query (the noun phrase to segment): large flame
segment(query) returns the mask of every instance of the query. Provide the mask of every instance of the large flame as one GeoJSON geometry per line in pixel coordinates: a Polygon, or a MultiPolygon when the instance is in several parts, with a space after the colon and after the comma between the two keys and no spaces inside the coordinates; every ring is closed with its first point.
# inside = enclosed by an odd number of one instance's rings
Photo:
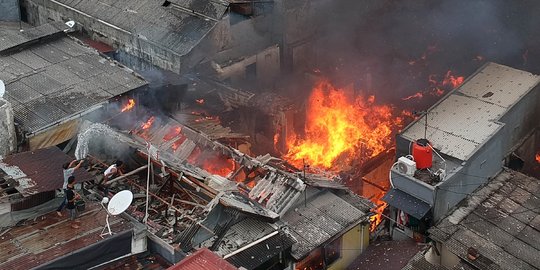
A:
{"type": "Polygon", "coordinates": [[[540,162],[540,152],[536,154],[535,157],[536,160],[539,164],[540,162]]]}
{"type": "Polygon", "coordinates": [[[327,81],[318,82],[312,92],[308,102],[304,139],[293,136],[287,139],[288,152],[284,158],[298,168],[302,167],[304,162],[311,166],[328,169],[341,169],[338,163],[349,162],[359,155],[373,157],[385,150],[391,142],[393,128],[402,124],[401,118],[392,116],[392,107],[385,105],[375,105],[373,96],[368,98],[358,97],[355,101],[350,101],[343,90],[335,88],[327,81]]]}

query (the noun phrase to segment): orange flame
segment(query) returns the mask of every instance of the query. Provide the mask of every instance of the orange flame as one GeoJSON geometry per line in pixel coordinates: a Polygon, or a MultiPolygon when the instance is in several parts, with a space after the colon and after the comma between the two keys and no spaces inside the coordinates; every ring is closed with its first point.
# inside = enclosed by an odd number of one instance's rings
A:
{"type": "Polygon", "coordinates": [[[414,94],[404,98],[401,99],[404,100],[409,100],[415,98],[421,98],[423,97],[423,93],[422,92],[418,92],[414,94]]]}
{"type": "Polygon", "coordinates": [[[196,99],[196,101],[195,99],[196,103],[200,104],[204,104],[205,100],[203,99],[196,99]]]}
{"type": "Polygon", "coordinates": [[[175,141],[171,147],[175,152],[181,144],[182,146],[182,143],[188,138],[184,137],[181,137],[181,138],[175,141]]]}
{"type": "Polygon", "coordinates": [[[464,77],[462,76],[457,76],[452,75],[452,71],[450,69],[446,74],[444,80],[443,78],[442,85],[445,86],[449,86],[453,88],[453,89],[456,88],[462,84],[464,80],[464,77]]]}
{"type": "Polygon", "coordinates": [[[340,169],[333,166],[344,163],[335,161],[339,160],[350,161],[361,152],[363,157],[372,157],[385,150],[391,141],[391,135],[395,126],[402,124],[402,119],[393,117],[391,107],[386,105],[376,105],[367,101],[364,97],[359,97],[353,102],[349,101],[343,91],[334,87],[327,81],[321,81],[315,87],[312,92],[308,103],[304,138],[298,138],[294,135],[286,138],[288,151],[284,158],[298,168],[302,167],[304,159],[311,166],[329,169],[340,169]]]}
{"type": "Polygon", "coordinates": [[[274,134],[273,138],[274,150],[278,151],[278,146],[280,135],[279,130],[278,132],[274,134]]]}
{"type": "Polygon", "coordinates": [[[535,156],[536,161],[539,163],[540,163],[540,153],[537,153],[535,156]]]}
{"type": "Polygon", "coordinates": [[[188,158],[188,162],[195,166],[199,167],[203,169],[212,174],[218,175],[226,177],[235,170],[235,163],[233,159],[214,153],[210,153],[206,151],[203,151],[197,146],[188,158]]]}
{"type": "Polygon", "coordinates": [[[146,130],[150,128],[154,122],[155,121],[155,117],[153,116],[151,116],[145,123],[141,124],[141,128],[144,130],[146,130]]]}
{"type": "Polygon", "coordinates": [[[124,112],[132,109],[135,105],[135,100],[133,99],[129,99],[127,104],[125,105],[124,106],[121,110],[121,112],[124,112]]]}
{"type": "Polygon", "coordinates": [[[420,99],[427,95],[436,96],[438,97],[443,95],[447,89],[454,89],[461,85],[464,81],[464,76],[457,76],[453,75],[451,70],[446,72],[446,73],[442,81],[437,81],[437,75],[433,74],[428,76],[429,90],[421,91],[409,96],[402,98],[403,101],[414,99],[420,99]]]}
{"type": "Polygon", "coordinates": [[[168,141],[169,141],[174,138],[178,136],[180,133],[182,129],[182,128],[178,126],[179,127],[173,127],[169,130],[165,136],[163,136],[163,140],[168,141]]]}
{"type": "Polygon", "coordinates": [[[387,206],[388,204],[385,202],[381,200],[381,199],[384,194],[385,193],[381,193],[375,200],[375,201],[377,205],[375,209],[373,210],[376,214],[370,217],[370,232],[373,232],[382,221],[382,214],[384,210],[387,206]]]}

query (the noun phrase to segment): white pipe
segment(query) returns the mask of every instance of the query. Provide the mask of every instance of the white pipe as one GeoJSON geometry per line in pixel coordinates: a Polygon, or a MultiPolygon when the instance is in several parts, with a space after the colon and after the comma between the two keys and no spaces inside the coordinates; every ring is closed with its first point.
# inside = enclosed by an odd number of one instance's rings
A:
{"type": "Polygon", "coordinates": [[[395,165],[396,165],[400,162],[395,162],[391,167],[389,171],[389,180],[392,188],[394,188],[394,186],[391,175],[392,175],[391,172],[392,174],[392,169],[393,169],[395,165]]]}
{"type": "Polygon", "coordinates": [[[150,148],[151,146],[149,142],[148,144],[148,164],[146,190],[146,202],[145,213],[144,222],[147,226],[148,217],[149,201],[149,185],[150,181],[151,165],[151,159],[150,148]]]}
{"type": "Polygon", "coordinates": [[[239,253],[261,242],[279,233],[279,231],[275,231],[271,233],[258,240],[247,245],[239,249],[224,256],[223,259],[226,259],[239,253]]]}

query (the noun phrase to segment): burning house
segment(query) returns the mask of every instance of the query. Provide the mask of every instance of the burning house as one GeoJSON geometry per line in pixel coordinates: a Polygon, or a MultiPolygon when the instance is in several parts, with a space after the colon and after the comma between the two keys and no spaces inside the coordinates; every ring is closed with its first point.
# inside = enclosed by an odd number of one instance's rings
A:
{"type": "Polygon", "coordinates": [[[539,86],[539,77],[530,73],[493,63],[487,63],[470,77],[459,87],[447,95],[401,132],[396,138],[396,152],[397,162],[391,167],[390,178],[392,188],[383,198],[391,207],[391,219],[396,221],[392,226],[395,240],[404,236],[423,238],[428,227],[445,216],[451,208],[501,170],[501,166],[520,143],[537,127],[539,86]]]}
{"type": "MultiPolygon", "coordinates": [[[[99,134],[108,134],[97,141],[116,140],[130,146],[143,163],[147,158],[158,169],[152,173],[154,178],[150,194],[152,201],[147,222],[150,242],[158,249],[167,251],[164,257],[173,262],[195,249],[206,246],[236,266],[252,269],[276,263],[285,267],[291,264],[304,265],[317,264],[322,261],[324,265],[346,265],[360,252],[368,243],[370,202],[350,193],[341,185],[309,175],[303,180],[297,172],[283,170],[270,155],[253,158],[220,141],[230,142],[226,129],[212,129],[200,122],[192,122],[209,131],[208,135],[170,117],[145,116],[130,127],[122,126],[122,130],[129,130],[128,134],[119,133],[99,125],[93,125],[80,134],[76,156],[84,156],[89,153],[93,156],[106,157],[119,143],[106,143],[102,146],[92,138],[99,134]],[[311,216],[325,215],[324,222],[319,223],[311,218],[303,220],[311,210],[311,216]],[[307,235],[305,227],[310,222],[319,229],[307,235]],[[359,237],[365,240],[361,242],[350,241],[359,237]],[[332,229],[327,228],[329,223],[334,224],[332,229]],[[330,208],[344,209],[336,212],[330,208]]],[[[145,183],[131,176],[118,181],[119,188],[129,188],[137,194],[146,192],[145,183]]],[[[120,127],[127,122],[120,120],[130,114],[138,115],[136,107],[117,117],[109,122],[120,127]]],[[[143,221],[142,201],[134,203],[139,206],[129,213],[135,220],[143,221]]]]}
{"type": "MultiPolygon", "coordinates": [[[[118,63],[102,57],[94,50],[65,34],[72,28],[61,21],[30,28],[26,28],[21,31],[7,27],[0,28],[0,63],[1,69],[0,78],[5,84],[6,92],[3,98],[13,107],[13,116],[17,129],[17,143],[21,149],[37,149],[59,144],[71,139],[77,132],[81,117],[100,108],[112,98],[146,85],[146,81],[118,63]]],[[[15,130],[8,125],[8,131],[15,130]]],[[[9,113],[6,117],[9,124],[9,113]]]]}

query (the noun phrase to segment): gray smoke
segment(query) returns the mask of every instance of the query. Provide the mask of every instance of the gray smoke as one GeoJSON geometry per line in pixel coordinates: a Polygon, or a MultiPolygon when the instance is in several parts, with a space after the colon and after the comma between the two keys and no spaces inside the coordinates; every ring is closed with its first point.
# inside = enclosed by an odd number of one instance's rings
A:
{"type": "Polygon", "coordinates": [[[374,1],[340,0],[337,1],[317,1],[321,6],[314,22],[319,38],[315,46],[318,53],[318,68],[332,79],[343,82],[354,82],[357,87],[368,88],[366,73],[370,73],[373,93],[381,95],[391,103],[399,103],[400,98],[428,87],[428,75],[435,74],[441,77],[448,69],[466,77],[488,60],[540,74],[540,36],[540,19],[536,15],[540,9],[540,1],[466,0],[420,1],[374,1]]]}

